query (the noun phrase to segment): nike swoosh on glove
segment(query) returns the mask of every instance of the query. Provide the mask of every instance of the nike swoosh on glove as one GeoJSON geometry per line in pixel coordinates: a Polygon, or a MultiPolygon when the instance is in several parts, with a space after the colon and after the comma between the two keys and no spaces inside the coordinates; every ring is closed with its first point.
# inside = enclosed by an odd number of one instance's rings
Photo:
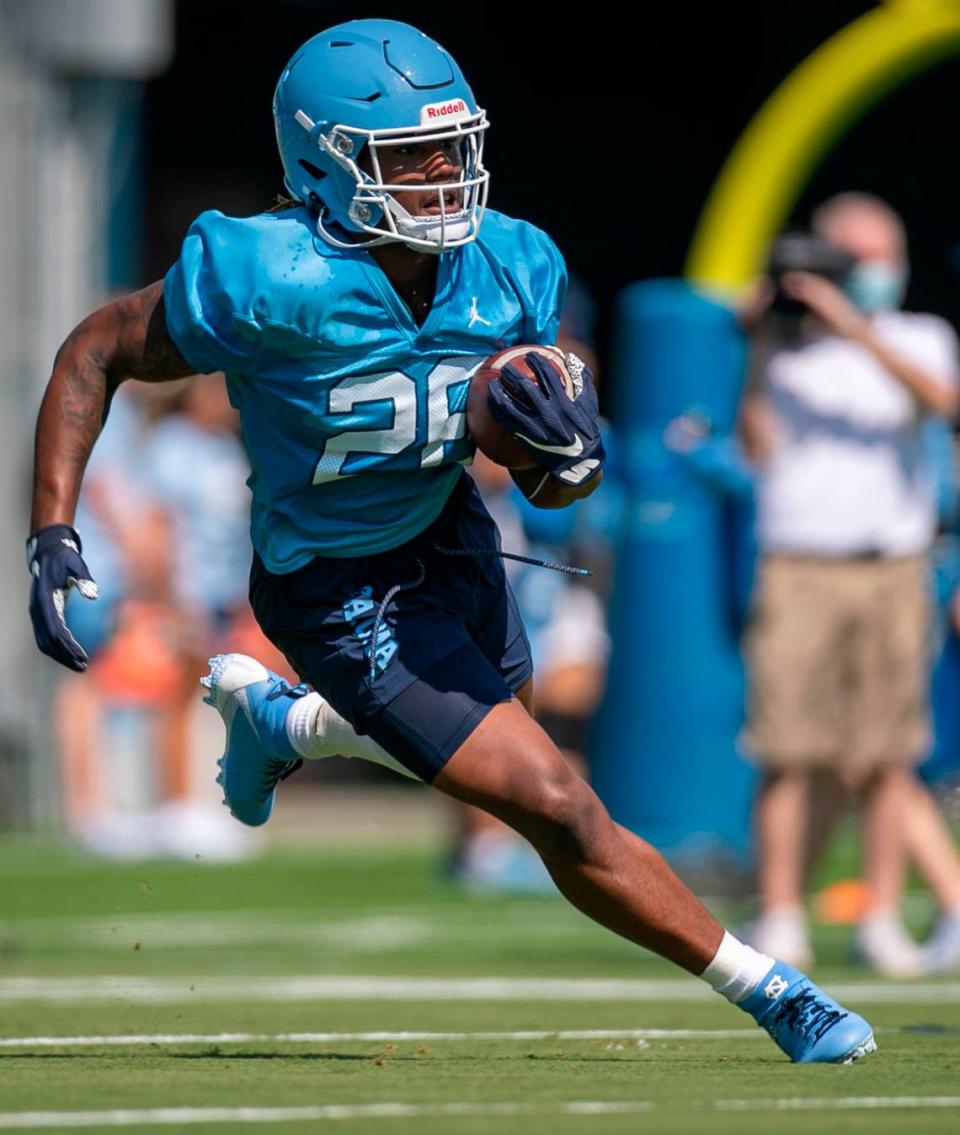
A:
{"type": "Polygon", "coordinates": [[[73,586],[86,599],[97,599],[98,588],[81,556],[82,547],[79,534],[69,525],[55,524],[40,529],[27,540],[27,562],[32,578],[29,610],[38,647],[45,654],[72,670],[82,672],[88,668],[88,656],[69,630],[64,617],[67,594],[73,586]]]}
{"type": "Polygon", "coordinates": [[[595,476],[606,460],[598,420],[599,410],[596,390],[591,371],[571,354],[571,371],[577,371],[580,389],[575,400],[569,397],[564,386],[563,377],[557,365],[541,354],[530,350],[524,358],[536,377],[536,383],[532,383],[511,365],[506,365],[488,386],[488,407],[494,419],[531,450],[539,465],[549,470],[550,474],[569,485],[578,486],[595,476]]]}

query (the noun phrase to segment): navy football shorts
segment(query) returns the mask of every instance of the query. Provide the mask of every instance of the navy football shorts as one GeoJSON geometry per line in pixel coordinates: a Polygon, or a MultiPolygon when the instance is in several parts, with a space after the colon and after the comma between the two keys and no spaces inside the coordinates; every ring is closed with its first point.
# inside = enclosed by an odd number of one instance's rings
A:
{"type": "Polygon", "coordinates": [[[500,557],[500,535],[471,478],[463,473],[438,520],[408,543],[385,553],[349,559],[320,557],[290,574],[272,575],[256,555],[250,575],[251,606],[264,633],[282,651],[302,680],[313,686],[360,734],[368,734],[416,776],[429,783],[494,705],[508,700],[533,675],[530,648],[500,557]]]}

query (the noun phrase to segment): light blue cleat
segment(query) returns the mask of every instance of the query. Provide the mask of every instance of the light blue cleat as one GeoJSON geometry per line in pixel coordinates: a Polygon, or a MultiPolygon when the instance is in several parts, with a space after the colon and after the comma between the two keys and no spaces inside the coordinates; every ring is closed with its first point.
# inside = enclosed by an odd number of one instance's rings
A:
{"type": "Polygon", "coordinates": [[[793,1063],[837,1063],[848,1064],[877,1049],[872,1027],[861,1017],[843,1008],[801,972],[784,963],[776,962],[755,991],[738,1005],[768,1032],[793,1063]]]}
{"type": "Polygon", "coordinates": [[[225,754],[217,761],[220,771],[216,779],[223,789],[224,803],[238,820],[250,826],[259,826],[266,822],[272,811],[278,783],[296,771],[304,763],[288,739],[285,724],[291,698],[301,697],[309,691],[305,686],[292,687],[283,679],[249,656],[229,652],[209,659],[210,673],[200,681],[211,692],[203,700],[218,710],[226,727],[225,754]]]}

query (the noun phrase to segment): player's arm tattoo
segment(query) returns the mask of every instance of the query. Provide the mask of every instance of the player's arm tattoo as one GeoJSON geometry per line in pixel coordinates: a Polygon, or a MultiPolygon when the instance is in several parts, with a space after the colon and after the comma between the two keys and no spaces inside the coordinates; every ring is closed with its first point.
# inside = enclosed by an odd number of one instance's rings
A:
{"type": "Polygon", "coordinates": [[[167,332],[162,281],[104,306],[83,321],[66,339],[57,355],[37,421],[31,530],[55,523],[72,523],[84,468],[107,415],[114,392],[126,377],[159,382],[185,377],[194,370],[180,355],[167,332]]]}
{"type": "Polygon", "coordinates": [[[119,356],[114,362],[113,377],[118,381],[128,377],[154,382],[170,381],[194,374],[194,368],[183,359],[173,342],[167,329],[165,305],[162,282],[158,282],[127,298],[131,301],[124,312],[126,323],[119,356]]]}

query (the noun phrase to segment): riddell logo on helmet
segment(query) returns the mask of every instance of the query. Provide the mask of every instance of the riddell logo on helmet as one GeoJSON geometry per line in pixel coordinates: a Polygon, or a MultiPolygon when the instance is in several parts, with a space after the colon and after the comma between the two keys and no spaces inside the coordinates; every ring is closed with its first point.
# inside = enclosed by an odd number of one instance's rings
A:
{"type": "Polygon", "coordinates": [[[433,104],[429,104],[421,108],[421,124],[425,124],[453,118],[461,118],[470,115],[470,110],[466,103],[461,97],[447,102],[433,104]]]}

